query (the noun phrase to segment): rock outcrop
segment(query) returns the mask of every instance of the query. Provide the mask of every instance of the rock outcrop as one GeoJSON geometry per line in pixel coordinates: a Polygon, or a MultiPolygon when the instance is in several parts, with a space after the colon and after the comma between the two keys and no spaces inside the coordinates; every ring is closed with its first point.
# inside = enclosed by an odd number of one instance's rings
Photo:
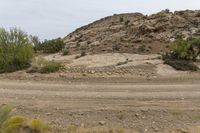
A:
{"type": "Polygon", "coordinates": [[[66,42],[66,47],[70,49],[72,53],[79,53],[84,50],[88,53],[94,54],[99,53],[104,53],[117,52],[124,53],[151,54],[155,54],[166,51],[171,41],[173,41],[177,35],[181,34],[186,37],[191,36],[200,36],[200,10],[190,11],[192,10],[179,11],[171,12],[167,9],[156,14],[153,14],[149,16],[138,13],[121,14],[117,15],[110,16],[97,21],[86,26],[81,27],[64,38],[65,44],[66,42]]]}

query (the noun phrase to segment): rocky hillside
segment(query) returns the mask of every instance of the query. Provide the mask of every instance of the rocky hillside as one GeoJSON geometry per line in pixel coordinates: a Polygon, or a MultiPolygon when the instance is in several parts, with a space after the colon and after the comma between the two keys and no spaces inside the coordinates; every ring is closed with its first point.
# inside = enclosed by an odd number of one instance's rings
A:
{"type": "Polygon", "coordinates": [[[171,41],[173,41],[178,34],[182,34],[186,37],[191,36],[200,36],[200,10],[192,11],[191,10],[171,12],[169,10],[165,10],[158,13],[147,16],[140,13],[121,14],[117,15],[110,16],[97,21],[86,26],[81,27],[64,38],[65,43],[67,48],[69,48],[72,53],[80,53],[80,51],[85,51],[90,54],[101,53],[119,52],[143,54],[154,54],[166,51],[171,41]]]}

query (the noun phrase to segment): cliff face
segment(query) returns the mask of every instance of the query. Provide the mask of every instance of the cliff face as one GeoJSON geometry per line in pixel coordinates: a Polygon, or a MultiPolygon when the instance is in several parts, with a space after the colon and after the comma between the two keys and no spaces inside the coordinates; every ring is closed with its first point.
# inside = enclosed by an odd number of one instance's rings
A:
{"type": "Polygon", "coordinates": [[[70,49],[72,53],[80,53],[81,50],[84,50],[88,53],[94,54],[95,53],[108,53],[113,52],[128,53],[149,54],[162,52],[167,50],[171,40],[172,42],[178,34],[182,34],[186,37],[191,36],[200,36],[200,10],[191,11],[191,10],[171,12],[167,10],[165,10],[155,14],[148,16],[146,16],[140,13],[121,14],[107,17],[90,24],[82,27],[73,32],[64,38],[65,44],[66,42],[66,47],[70,49]]]}

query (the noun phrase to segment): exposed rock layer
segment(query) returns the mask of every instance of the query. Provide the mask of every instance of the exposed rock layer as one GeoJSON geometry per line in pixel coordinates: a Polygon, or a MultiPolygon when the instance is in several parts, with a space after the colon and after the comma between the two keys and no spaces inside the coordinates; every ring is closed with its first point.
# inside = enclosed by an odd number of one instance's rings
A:
{"type": "Polygon", "coordinates": [[[167,10],[165,10],[155,14],[148,16],[144,15],[140,13],[136,13],[122,14],[110,16],[97,21],[86,26],[81,27],[64,38],[64,40],[66,43],[66,47],[70,48],[72,53],[79,53],[84,50],[88,53],[105,53],[116,52],[144,54],[154,54],[162,52],[167,50],[171,40],[172,42],[178,34],[182,34],[186,37],[191,36],[200,36],[200,10],[192,11],[191,10],[171,12],[167,10]]]}

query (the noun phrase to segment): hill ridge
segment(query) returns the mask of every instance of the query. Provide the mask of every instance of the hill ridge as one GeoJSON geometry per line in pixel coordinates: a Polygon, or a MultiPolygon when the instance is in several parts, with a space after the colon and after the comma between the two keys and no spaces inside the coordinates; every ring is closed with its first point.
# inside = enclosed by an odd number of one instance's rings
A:
{"type": "Polygon", "coordinates": [[[64,42],[66,43],[66,47],[69,48],[72,53],[79,53],[84,50],[88,53],[94,54],[103,53],[117,52],[122,53],[150,54],[156,54],[167,50],[170,42],[174,40],[176,35],[182,34],[186,37],[193,36],[200,36],[200,10],[188,10],[171,12],[168,10],[163,10],[163,11],[150,15],[144,15],[140,13],[131,13],[119,14],[111,16],[106,17],[84,26],[77,29],[73,32],[68,35],[64,38],[64,42]]]}

